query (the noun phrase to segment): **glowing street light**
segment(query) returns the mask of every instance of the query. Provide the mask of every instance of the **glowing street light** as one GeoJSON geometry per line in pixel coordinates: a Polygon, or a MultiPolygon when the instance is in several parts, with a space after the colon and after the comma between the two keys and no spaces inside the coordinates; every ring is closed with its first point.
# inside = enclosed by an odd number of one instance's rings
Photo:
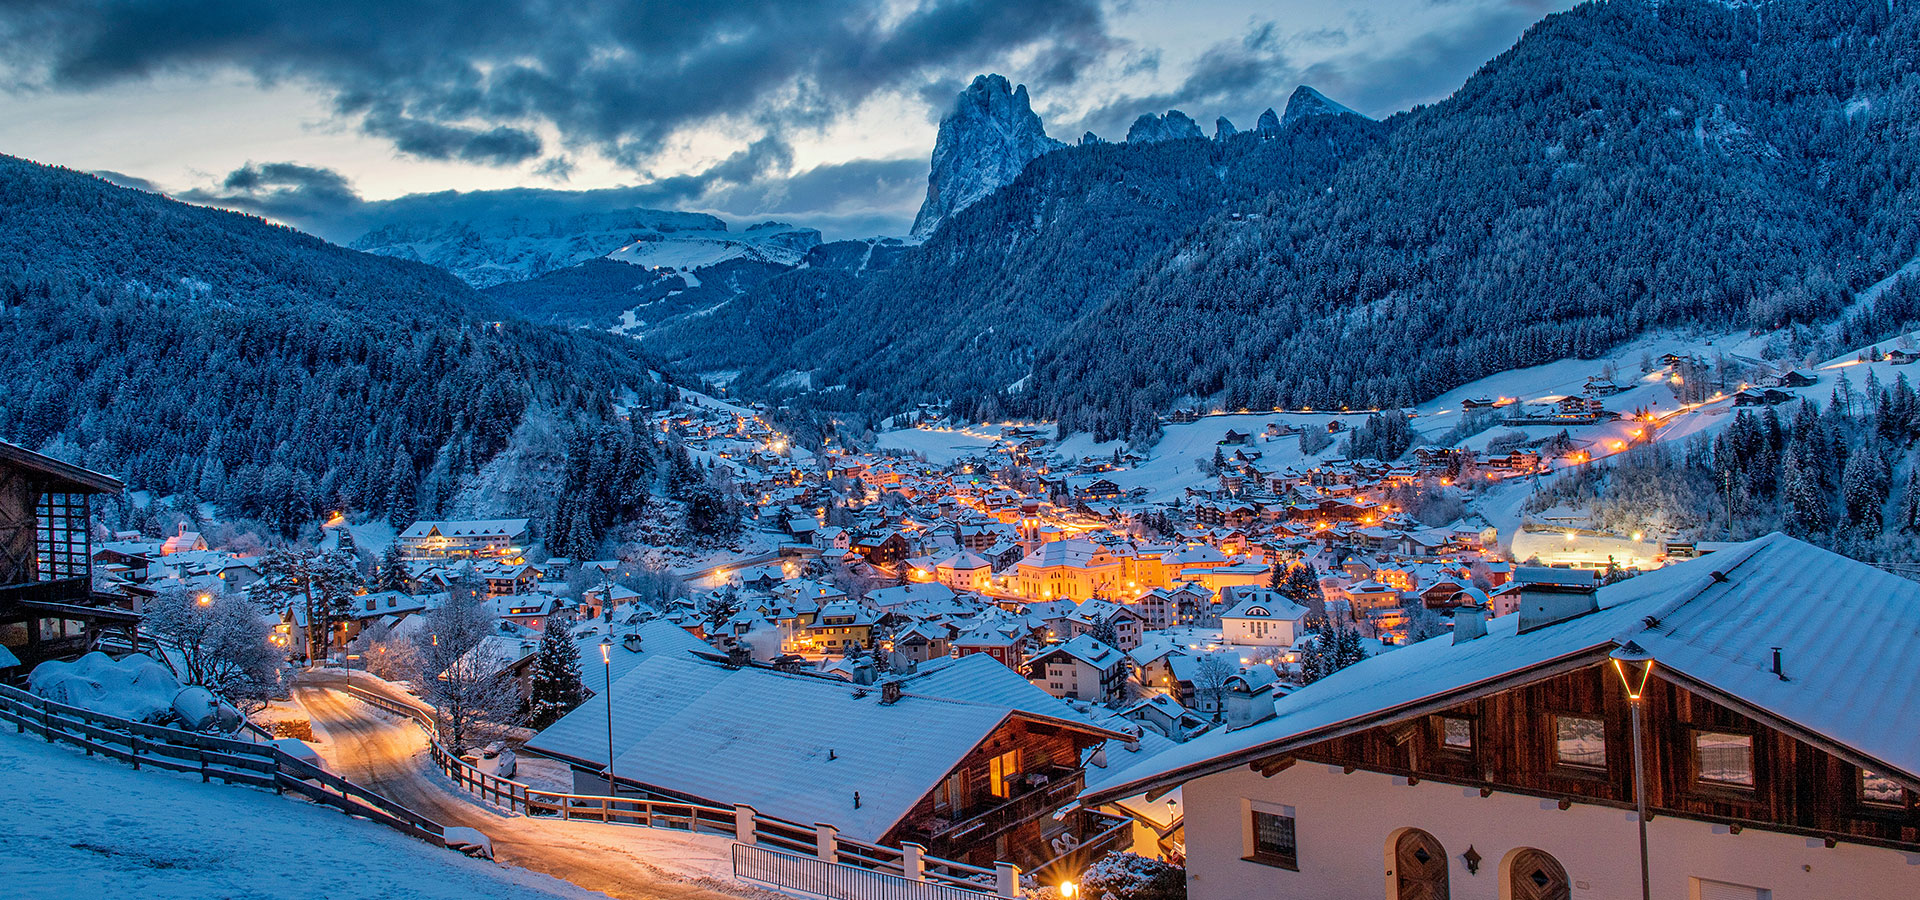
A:
{"type": "Polygon", "coordinates": [[[1629,641],[1610,653],[1611,664],[1618,675],[1630,701],[1633,749],[1634,789],[1639,836],[1642,891],[1643,900],[1651,900],[1648,862],[1647,813],[1645,794],[1642,738],[1644,694],[1655,665],[1653,656],[1635,642],[1629,641]]]}
{"type": "Polygon", "coordinates": [[[605,703],[607,723],[608,757],[606,773],[609,796],[617,796],[614,778],[614,748],[611,697],[610,653],[613,643],[610,633],[599,644],[602,657],[605,676],[605,703]]]}

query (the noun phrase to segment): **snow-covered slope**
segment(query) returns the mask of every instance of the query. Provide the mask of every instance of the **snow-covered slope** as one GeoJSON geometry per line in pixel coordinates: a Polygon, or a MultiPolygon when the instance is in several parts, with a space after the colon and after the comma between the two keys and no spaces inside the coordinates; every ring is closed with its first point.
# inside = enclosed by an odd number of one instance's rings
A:
{"type": "Polygon", "coordinates": [[[210,897],[313,898],[381,897],[396,900],[470,900],[483,897],[504,900],[586,900],[605,897],[545,875],[465,857],[319,806],[247,788],[202,784],[197,779],[132,768],[9,732],[0,736],[0,770],[7,772],[9,802],[0,806],[0,829],[12,860],[2,895],[19,900],[61,900],[84,897],[124,897],[145,900],[197,900],[210,897]],[[326,863],[311,863],[316,850],[326,863]]]}
{"type": "MultiPolygon", "coordinates": [[[[768,222],[752,226],[739,233],[727,231],[723,225],[718,229],[680,231],[668,233],[650,232],[605,254],[608,258],[652,268],[670,268],[685,275],[726,260],[742,258],[796,267],[811,249],[821,243],[820,234],[816,229],[796,227],[785,223],[768,222]]],[[[697,283],[698,275],[694,273],[689,284],[697,283]]]]}

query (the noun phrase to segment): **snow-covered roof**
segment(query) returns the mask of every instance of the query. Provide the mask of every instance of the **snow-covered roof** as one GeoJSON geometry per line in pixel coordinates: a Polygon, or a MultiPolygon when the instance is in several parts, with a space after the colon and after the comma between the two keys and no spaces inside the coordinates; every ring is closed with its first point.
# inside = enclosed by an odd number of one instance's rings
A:
{"type": "MultiPolygon", "coordinates": [[[[641,661],[613,690],[614,767],[617,777],[721,804],[747,803],[769,817],[797,823],[831,823],[847,838],[877,842],[971,751],[1011,715],[1039,719],[988,694],[962,699],[928,695],[929,686],[958,690],[977,680],[970,671],[942,682],[933,676],[908,680],[900,700],[887,704],[879,687],[864,687],[833,679],[755,667],[732,668],[693,658],[657,656],[641,661]]],[[[529,749],[597,766],[604,764],[607,744],[606,706],[596,702],[581,706],[527,743],[529,749]]],[[[1043,722],[1102,736],[1110,734],[1056,706],[1043,722]]]]}
{"type": "Polygon", "coordinates": [[[1920,782],[1920,744],[1910,737],[1920,731],[1920,684],[1908,676],[1920,660],[1920,584],[1777,533],[1701,558],[1673,565],[1598,590],[1599,611],[1519,634],[1517,614],[1491,620],[1485,636],[1456,644],[1445,635],[1373,657],[1307,686],[1278,701],[1276,717],[1248,728],[1202,736],[1125,774],[1121,787],[1182,781],[1323,739],[1352,727],[1391,721],[1395,713],[1504,682],[1539,665],[1587,656],[1597,660],[1630,640],[1654,655],[1657,676],[1712,693],[1856,756],[1859,764],[1920,782]],[[1785,680],[1771,672],[1772,647],[1794,648],[1784,659],[1785,680]]]}
{"type": "Polygon", "coordinates": [[[1104,548],[1090,541],[1079,539],[1065,539],[1043,543],[1021,561],[1019,565],[1045,568],[1057,566],[1087,567],[1104,548]]]}
{"type": "Polygon", "coordinates": [[[528,530],[529,519],[510,519],[447,521],[419,521],[412,524],[399,535],[403,538],[423,538],[435,533],[449,537],[495,537],[510,538],[524,533],[528,530]]]}
{"type": "Polygon", "coordinates": [[[1081,634],[1063,644],[1046,648],[1035,656],[1033,661],[1037,663],[1055,655],[1065,655],[1101,670],[1111,669],[1127,660],[1125,654],[1087,634],[1081,634]]]}
{"type": "Polygon", "coordinates": [[[1278,592],[1266,589],[1252,589],[1240,588],[1234,595],[1242,599],[1222,614],[1221,618],[1260,619],[1298,621],[1306,617],[1308,610],[1278,592]]]}

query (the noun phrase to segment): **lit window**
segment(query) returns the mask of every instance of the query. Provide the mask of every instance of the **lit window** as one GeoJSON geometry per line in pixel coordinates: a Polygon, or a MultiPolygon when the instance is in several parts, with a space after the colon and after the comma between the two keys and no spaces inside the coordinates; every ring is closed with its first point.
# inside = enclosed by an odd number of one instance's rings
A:
{"type": "Polygon", "coordinates": [[[1876,807],[1899,809],[1906,808],[1906,798],[1904,789],[1891,778],[1862,768],[1859,773],[1858,797],[1863,804],[1876,807]]]}
{"type": "Polygon", "coordinates": [[[1298,869],[1295,823],[1294,816],[1256,810],[1251,814],[1251,860],[1290,869],[1298,869]]]}
{"type": "Polygon", "coordinates": [[[1006,798],[1011,797],[1013,782],[1018,776],[1018,756],[1019,750],[1015,749],[996,756],[990,762],[990,793],[997,798],[1006,798]]]}
{"type": "Polygon", "coordinates": [[[1568,767],[1588,769],[1604,769],[1606,765],[1604,722],[1600,718],[1576,716],[1556,716],[1555,721],[1556,745],[1556,758],[1559,764],[1568,767]]]}
{"type": "Polygon", "coordinates": [[[1473,748],[1473,724],[1471,720],[1463,718],[1444,717],[1440,720],[1442,724],[1441,737],[1442,748],[1469,753],[1473,748]]]}
{"type": "Polygon", "coordinates": [[[1697,779],[1701,784],[1745,788],[1752,788],[1755,784],[1753,761],[1752,735],[1697,730],[1694,734],[1695,766],[1697,779]]]}

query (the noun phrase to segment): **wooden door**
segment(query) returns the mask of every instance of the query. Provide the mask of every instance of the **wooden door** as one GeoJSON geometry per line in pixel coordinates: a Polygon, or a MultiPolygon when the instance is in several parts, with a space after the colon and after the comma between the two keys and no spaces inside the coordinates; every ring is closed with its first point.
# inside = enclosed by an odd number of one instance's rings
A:
{"type": "Polygon", "coordinates": [[[1512,900],[1571,900],[1570,882],[1564,869],[1551,855],[1539,850],[1528,848],[1516,852],[1508,875],[1512,900]]]}
{"type": "Polygon", "coordinates": [[[1429,833],[1416,829],[1410,829],[1402,834],[1396,843],[1395,860],[1396,895],[1399,900],[1449,900],[1448,858],[1441,844],[1429,833]]]}

